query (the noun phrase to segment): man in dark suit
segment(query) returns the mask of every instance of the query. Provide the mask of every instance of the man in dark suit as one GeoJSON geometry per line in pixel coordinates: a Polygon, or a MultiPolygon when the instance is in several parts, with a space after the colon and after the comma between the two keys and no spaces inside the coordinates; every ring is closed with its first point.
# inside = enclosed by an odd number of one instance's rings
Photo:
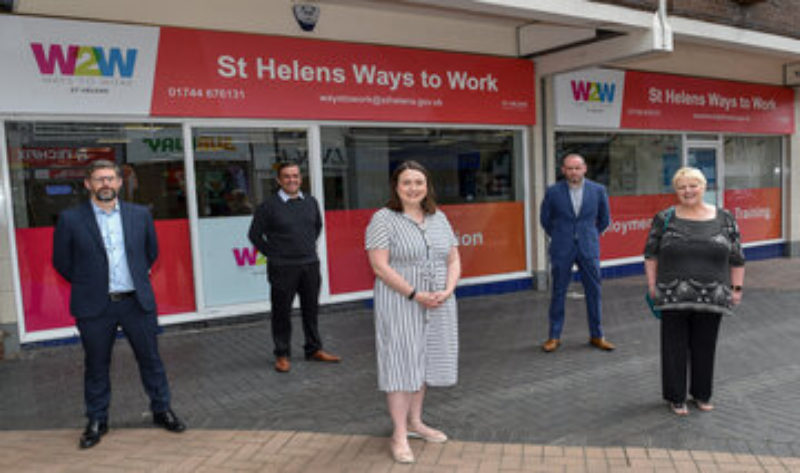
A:
{"type": "Polygon", "coordinates": [[[555,351],[560,345],[560,337],[564,322],[564,312],[565,298],[572,274],[572,268],[575,263],[579,270],[585,293],[591,345],[606,351],[614,350],[615,346],[604,338],[601,323],[601,287],[599,236],[610,224],[609,203],[605,186],[585,178],[586,166],[583,156],[571,154],[564,158],[561,169],[565,179],[549,187],[541,204],[540,223],[550,238],[551,278],[552,293],[549,314],[549,337],[542,347],[545,352],[555,351]]]}
{"type": "Polygon", "coordinates": [[[108,411],[111,393],[109,371],[112,349],[120,326],[135,353],[144,387],[149,397],[154,423],[172,432],[182,432],[186,427],[170,408],[170,393],[167,378],[157,347],[157,320],[156,303],[149,277],[150,269],[159,254],[152,216],[145,207],[121,201],[118,196],[122,183],[121,169],[114,161],[98,160],[88,164],[84,185],[91,195],[88,202],[66,210],[60,214],[54,234],[53,249],[53,266],[71,285],[70,311],[76,322],[85,354],[84,393],[88,423],[79,443],[80,448],[88,448],[97,444],[108,429],[108,411]]]}
{"type": "Polygon", "coordinates": [[[313,196],[305,194],[300,190],[302,179],[298,163],[289,161],[280,164],[278,170],[279,191],[265,199],[255,211],[248,235],[249,240],[267,259],[267,276],[270,287],[272,312],[271,321],[276,371],[283,373],[290,372],[291,308],[295,295],[299,293],[305,343],[304,348],[306,359],[324,362],[340,362],[340,357],[324,351],[318,328],[318,301],[321,279],[316,243],[322,228],[322,221],[317,201],[313,196]]]}

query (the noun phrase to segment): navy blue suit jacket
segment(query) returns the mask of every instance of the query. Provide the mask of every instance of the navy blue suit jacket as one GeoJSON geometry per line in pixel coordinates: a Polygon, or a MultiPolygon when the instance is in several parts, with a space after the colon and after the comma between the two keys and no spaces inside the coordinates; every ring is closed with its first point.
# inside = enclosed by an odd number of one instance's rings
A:
{"type": "Polygon", "coordinates": [[[582,202],[579,215],[575,215],[566,180],[560,181],[548,188],[541,206],[540,215],[540,222],[545,231],[551,237],[550,252],[552,260],[559,260],[565,258],[574,258],[575,245],[579,256],[586,258],[599,258],[599,236],[608,226],[610,222],[609,202],[605,187],[600,184],[585,178],[582,202]]]}
{"type": "MultiPolygon", "coordinates": [[[[64,211],[59,216],[54,233],[53,248],[53,264],[58,273],[71,283],[70,312],[76,318],[98,317],[109,302],[109,272],[107,254],[91,203],[87,202],[64,211]]],[[[139,304],[146,312],[154,312],[156,308],[155,298],[150,281],[149,272],[158,255],[158,244],[152,217],[147,207],[119,201],[127,259],[139,304]]]]}

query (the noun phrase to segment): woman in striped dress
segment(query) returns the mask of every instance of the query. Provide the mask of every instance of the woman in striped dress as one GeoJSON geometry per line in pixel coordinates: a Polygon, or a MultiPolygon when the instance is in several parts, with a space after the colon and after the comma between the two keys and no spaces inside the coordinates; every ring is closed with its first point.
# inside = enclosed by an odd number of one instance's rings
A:
{"type": "Polygon", "coordinates": [[[427,386],[447,386],[455,384],[457,377],[458,342],[456,301],[453,293],[461,271],[456,237],[445,215],[436,208],[432,184],[428,171],[416,161],[406,161],[396,169],[391,178],[391,197],[387,205],[374,214],[366,232],[366,246],[371,266],[376,276],[374,294],[378,387],[387,393],[388,409],[394,425],[390,451],[397,462],[410,463],[415,460],[406,438],[414,437],[433,442],[446,442],[447,435],[422,423],[422,407],[427,386]]]}

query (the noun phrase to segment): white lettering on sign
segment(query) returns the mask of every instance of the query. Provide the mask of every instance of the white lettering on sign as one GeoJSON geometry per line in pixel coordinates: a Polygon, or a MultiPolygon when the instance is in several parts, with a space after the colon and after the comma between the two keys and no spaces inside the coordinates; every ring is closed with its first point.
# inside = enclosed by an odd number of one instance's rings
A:
{"type": "Polygon", "coordinates": [[[341,84],[345,82],[346,78],[344,69],[336,67],[303,65],[297,60],[291,61],[291,64],[285,64],[279,63],[273,58],[265,59],[259,56],[256,60],[256,72],[258,79],[264,79],[286,81],[305,82],[336,83],[341,84]]]}
{"type": "Polygon", "coordinates": [[[497,79],[490,73],[480,78],[470,75],[466,72],[452,71],[447,71],[447,75],[449,83],[451,89],[455,89],[464,90],[464,89],[485,91],[494,92],[498,92],[497,79]]]}
{"type": "Polygon", "coordinates": [[[736,207],[734,210],[734,212],[736,219],[758,219],[771,220],[771,209],[767,207],[742,208],[736,207]]]}
{"type": "Polygon", "coordinates": [[[482,232],[477,232],[469,234],[461,234],[457,231],[454,231],[455,235],[458,242],[460,246],[484,246],[484,237],[482,232]]]}
{"type": "Polygon", "coordinates": [[[732,108],[738,108],[738,100],[734,97],[726,97],[722,95],[718,94],[714,92],[710,92],[706,95],[708,96],[708,101],[710,106],[722,108],[726,111],[728,111],[732,108]]]}
{"type": "Polygon", "coordinates": [[[776,100],[772,99],[767,100],[757,96],[751,98],[753,108],[757,110],[769,111],[770,110],[775,110],[777,107],[776,100]]]}
{"type": "Polygon", "coordinates": [[[357,65],[353,64],[352,68],[355,79],[358,84],[380,85],[388,88],[393,91],[398,90],[401,85],[407,88],[413,87],[415,84],[413,72],[393,71],[380,70],[375,65],[357,65]]]}
{"type": "MultiPolygon", "coordinates": [[[[499,78],[492,73],[476,74],[469,71],[444,71],[444,74],[425,70],[415,72],[406,70],[391,70],[383,69],[374,64],[352,63],[343,66],[317,65],[305,63],[297,59],[281,62],[271,57],[257,57],[253,59],[224,54],[217,57],[217,74],[224,79],[249,79],[253,74],[256,80],[314,83],[327,83],[344,84],[351,80],[360,85],[386,87],[390,92],[420,86],[427,89],[439,89],[444,84],[443,75],[447,77],[447,84],[451,90],[458,90],[470,92],[488,92],[495,93],[500,91],[499,78]]],[[[184,97],[177,86],[173,88],[176,92],[170,96],[184,97]]],[[[202,94],[198,92],[188,98],[203,98],[202,94]]]]}
{"type": "Polygon", "coordinates": [[[680,92],[670,89],[665,92],[665,103],[677,105],[685,105],[706,106],[706,99],[704,95],[688,93],[682,90],[680,92]]]}
{"type": "Polygon", "coordinates": [[[619,233],[625,236],[628,232],[637,231],[641,231],[648,230],[651,225],[651,219],[634,219],[630,220],[613,220],[607,231],[614,233],[619,233]]]}

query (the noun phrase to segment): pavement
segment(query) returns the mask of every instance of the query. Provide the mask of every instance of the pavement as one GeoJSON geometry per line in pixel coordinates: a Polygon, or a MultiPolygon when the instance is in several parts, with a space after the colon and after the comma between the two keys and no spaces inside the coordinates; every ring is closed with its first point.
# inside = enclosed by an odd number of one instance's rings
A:
{"type": "Polygon", "coordinates": [[[684,419],[672,414],[660,396],[659,327],[645,307],[643,275],[603,281],[605,336],[619,346],[611,353],[589,347],[582,297],[568,298],[566,326],[561,349],[549,355],[539,349],[547,334],[548,293],[525,291],[459,299],[460,338],[459,381],[453,388],[430,388],[425,405],[425,422],[445,431],[452,439],[444,445],[410,441],[418,462],[413,465],[394,465],[387,450],[391,427],[383,393],[377,392],[372,311],[362,302],[323,307],[319,322],[326,349],[343,357],[340,365],[303,361],[301,324],[295,319],[293,371],[283,375],[272,370],[271,340],[266,315],[247,317],[230,322],[167,328],[158,340],[171,383],[174,410],[189,424],[189,431],[176,435],[153,427],[131,350],[123,339],[117,341],[112,366],[111,432],[94,449],[79,450],[76,443],[85,423],[82,413],[82,350],[77,344],[27,348],[18,359],[0,361],[0,471],[72,472],[101,471],[432,472],[800,472],[800,259],[773,259],[748,263],[744,299],[735,316],[723,320],[717,352],[713,413],[692,410],[684,419]]]}

